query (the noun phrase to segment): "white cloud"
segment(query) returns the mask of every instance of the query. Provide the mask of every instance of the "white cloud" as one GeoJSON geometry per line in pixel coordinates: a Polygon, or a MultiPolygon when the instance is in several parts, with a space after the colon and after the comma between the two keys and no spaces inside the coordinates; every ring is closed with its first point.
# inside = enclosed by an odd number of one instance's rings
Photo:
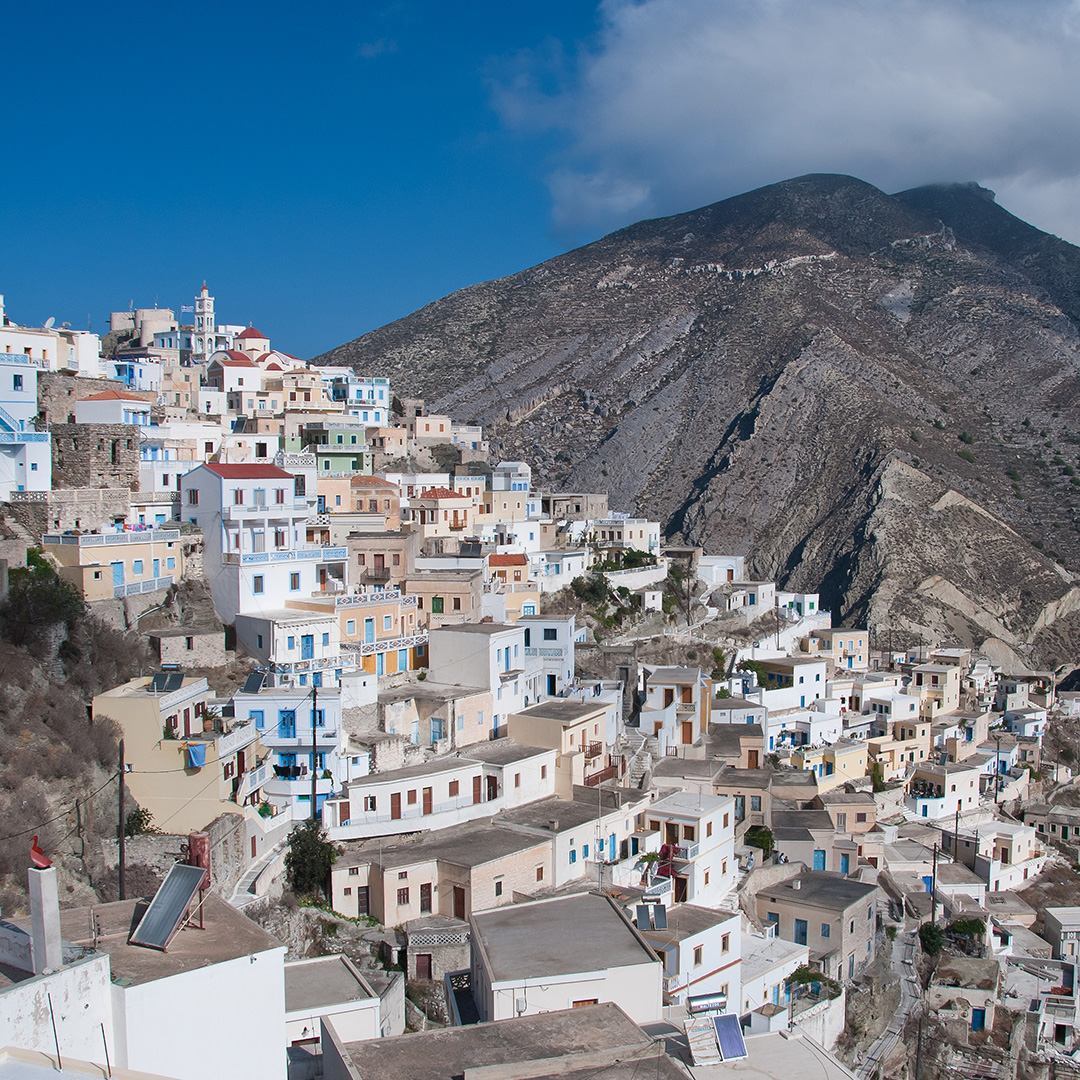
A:
{"type": "Polygon", "coordinates": [[[996,189],[1002,204],[1041,227],[1080,241],[1080,110],[1080,4],[1073,0],[733,0],[606,0],[598,43],[570,65],[561,53],[557,80],[544,69],[553,49],[534,55],[531,74],[519,59],[513,82],[498,89],[494,103],[508,126],[563,134],[566,143],[549,177],[555,223],[564,230],[612,227],[649,215],[686,210],[757,186],[808,172],[848,172],[890,191],[934,181],[976,179],[996,189]]]}

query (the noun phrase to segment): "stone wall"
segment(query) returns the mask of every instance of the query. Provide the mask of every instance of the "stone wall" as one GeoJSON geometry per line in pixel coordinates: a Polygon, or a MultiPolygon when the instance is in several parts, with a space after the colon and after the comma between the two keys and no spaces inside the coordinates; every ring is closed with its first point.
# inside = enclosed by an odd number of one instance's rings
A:
{"type": "Polygon", "coordinates": [[[127,489],[87,488],[61,490],[49,492],[13,492],[8,511],[32,536],[39,538],[45,533],[71,530],[88,531],[126,519],[130,506],[130,493],[127,489]]]}
{"type": "Polygon", "coordinates": [[[52,475],[54,488],[122,488],[132,492],[138,489],[140,464],[139,451],[139,431],[135,426],[123,424],[60,424],[50,424],[52,456],[52,475]]]}
{"type": "Polygon", "coordinates": [[[79,399],[110,390],[127,390],[119,380],[88,378],[62,373],[38,372],[38,396],[39,414],[44,421],[50,424],[73,424],[75,420],[75,405],[79,399]]]}
{"type": "Polygon", "coordinates": [[[223,629],[211,630],[179,627],[172,629],[155,631],[149,635],[150,643],[161,664],[176,664],[186,668],[211,668],[223,666],[227,661],[223,629]]]}

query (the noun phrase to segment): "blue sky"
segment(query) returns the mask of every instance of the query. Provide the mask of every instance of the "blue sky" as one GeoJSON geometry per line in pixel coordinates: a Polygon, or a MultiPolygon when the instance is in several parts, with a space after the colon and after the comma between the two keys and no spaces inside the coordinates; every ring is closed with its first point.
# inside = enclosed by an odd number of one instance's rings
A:
{"type": "Polygon", "coordinates": [[[849,172],[890,191],[922,183],[974,179],[992,187],[1009,210],[1076,243],[1080,232],[1080,0],[435,0],[335,3],[73,3],[42,0],[4,11],[4,159],[0,169],[0,284],[11,319],[33,325],[51,317],[104,332],[109,310],[158,304],[179,308],[207,279],[222,321],[255,324],[287,352],[310,357],[468,284],[514,272],[637,219],[685,210],[810,170],[849,172]]]}
{"type": "Polygon", "coordinates": [[[221,321],[254,323],[287,351],[307,357],[400,316],[450,291],[546,259],[574,242],[552,234],[544,168],[548,137],[509,131],[491,106],[491,82],[522,48],[537,48],[551,35],[573,41],[594,31],[595,12],[588,2],[521,0],[506,4],[429,2],[325,4],[70,4],[45,1],[4,10],[5,164],[0,170],[0,241],[5,271],[0,277],[10,319],[31,325],[54,317],[103,331],[112,309],[188,303],[205,277],[216,297],[221,321]]]}

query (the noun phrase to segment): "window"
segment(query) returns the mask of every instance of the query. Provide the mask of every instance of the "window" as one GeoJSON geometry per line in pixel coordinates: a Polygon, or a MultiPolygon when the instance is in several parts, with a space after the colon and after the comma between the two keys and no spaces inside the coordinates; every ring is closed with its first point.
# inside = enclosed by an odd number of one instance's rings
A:
{"type": "Polygon", "coordinates": [[[253,710],[249,712],[249,719],[255,723],[256,728],[260,730],[264,728],[264,710],[253,710]]]}
{"type": "Polygon", "coordinates": [[[547,765],[541,765],[541,778],[542,780],[546,779],[547,775],[547,765]]]}
{"type": "Polygon", "coordinates": [[[721,953],[726,955],[730,950],[730,933],[726,933],[722,935],[721,942],[721,953]]]}
{"type": "Polygon", "coordinates": [[[189,489],[187,493],[188,498],[187,501],[189,505],[196,506],[198,505],[198,489],[189,489]]]}
{"type": "Polygon", "coordinates": [[[515,773],[514,786],[516,788],[520,788],[521,784],[521,773],[515,773]]]}
{"type": "Polygon", "coordinates": [[[820,932],[820,936],[823,938],[829,938],[831,933],[831,928],[829,923],[821,923],[820,932]]]}
{"type": "Polygon", "coordinates": [[[544,865],[537,865],[535,873],[535,880],[538,882],[542,882],[544,879],[544,865]]]}
{"type": "Polygon", "coordinates": [[[144,563],[142,559],[135,559],[133,562],[133,574],[138,575],[142,574],[144,570],[144,563]]]}
{"type": "Polygon", "coordinates": [[[287,636],[287,649],[291,650],[295,648],[295,636],[287,636]]]}
{"type": "Polygon", "coordinates": [[[750,804],[751,811],[761,811],[761,796],[750,796],[750,804]]]}
{"type": "Polygon", "coordinates": [[[585,843],[582,848],[582,855],[583,859],[587,859],[589,856],[589,846],[585,843]]]}
{"type": "Polygon", "coordinates": [[[706,868],[704,871],[703,879],[705,887],[709,885],[710,881],[711,872],[709,868],[706,868]]]}
{"type": "Polygon", "coordinates": [[[873,905],[868,906],[867,917],[870,921],[873,917],[873,905]]]}
{"type": "Polygon", "coordinates": [[[383,630],[392,630],[392,615],[384,615],[383,620],[383,630]]]}
{"type": "Polygon", "coordinates": [[[864,812],[856,812],[856,823],[865,823],[867,820],[867,814],[864,812]]]}
{"type": "Polygon", "coordinates": [[[356,632],[356,624],[355,620],[348,620],[346,625],[346,629],[347,635],[354,635],[356,632]]]}
{"type": "Polygon", "coordinates": [[[577,860],[577,853],[575,849],[571,849],[569,853],[569,860],[570,864],[575,864],[577,860]]]}
{"type": "Polygon", "coordinates": [[[409,904],[410,889],[407,887],[397,889],[397,902],[398,906],[405,906],[409,904]]]}
{"type": "Polygon", "coordinates": [[[459,795],[459,781],[455,780],[449,782],[449,797],[455,797],[459,795]]]}
{"type": "Polygon", "coordinates": [[[352,892],[351,887],[345,887],[343,891],[345,896],[351,896],[352,892]]]}
{"type": "Polygon", "coordinates": [[[695,967],[700,967],[703,962],[703,946],[699,945],[694,947],[694,958],[693,963],[695,967]]]}
{"type": "Polygon", "coordinates": [[[253,576],[252,585],[252,591],[256,594],[262,594],[264,591],[264,579],[262,575],[253,576]]]}
{"type": "Polygon", "coordinates": [[[275,489],[275,503],[280,505],[285,503],[285,489],[275,489]]]}
{"type": "Polygon", "coordinates": [[[359,867],[349,867],[348,872],[349,876],[359,876],[359,867]]]}
{"type": "Polygon", "coordinates": [[[713,832],[713,823],[710,821],[706,823],[706,831],[705,833],[706,837],[711,837],[713,832]]]}
{"type": "Polygon", "coordinates": [[[376,798],[373,794],[368,796],[364,796],[363,801],[363,809],[367,812],[372,812],[376,811],[376,798]]]}
{"type": "Polygon", "coordinates": [[[13,389],[18,391],[23,389],[23,375],[17,373],[13,375],[13,389]]]}
{"type": "Polygon", "coordinates": [[[175,569],[176,563],[175,557],[166,557],[166,568],[170,570],[175,569]]]}
{"type": "Polygon", "coordinates": [[[501,897],[503,890],[503,882],[500,878],[494,882],[494,895],[497,897],[501,897]]]}
{"type": "Polygon", "coordinates": [[[683,828],[683,837],[684,841],[692,843],[696,838],[696,830],[694,826],[684,825],[683,828]]]}
{"type": "Polygon", "coordinates": [[[543,633],[543,640],[548,641],[552,641],[557,640],[557,628],[544,628],[543,633]]]}
{"type": "Polygon", "coordinates": [[[452,609],[455,611],[461,611],[461,597],[455,596],[452,600],[452,609]]]}
{"type": "Polygon", "coordinates": [[[726,830],[729,826],[729,814],[725,812],[723,816],[723,826],[726,830]]]}
{"type": "Polygon", "coordinates": [[[431,607],[430,609],[433,614],[439,614],[443,613],[443,598],[438,596],[431,597],[431,607]]]}

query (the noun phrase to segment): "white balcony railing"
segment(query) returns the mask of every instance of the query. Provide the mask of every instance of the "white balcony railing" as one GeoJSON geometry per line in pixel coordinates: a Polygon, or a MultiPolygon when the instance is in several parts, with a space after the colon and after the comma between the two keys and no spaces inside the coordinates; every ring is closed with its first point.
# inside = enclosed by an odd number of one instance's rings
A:
{"type": "Polygon", "coordinates": [[[244,773],[237,790],[236,796],[237,802],[242,802],[266,783],[268,779],[272,774],[270,763],[267,761],[255,768],[244,773]]]}
{"type": "Polygon", "coordinates": [[[240,726],[218,740],[218,758],[223,758],[234,753],[252,743],[257,738],[258,732],[255,724],[251,722],[240,726]]]}

